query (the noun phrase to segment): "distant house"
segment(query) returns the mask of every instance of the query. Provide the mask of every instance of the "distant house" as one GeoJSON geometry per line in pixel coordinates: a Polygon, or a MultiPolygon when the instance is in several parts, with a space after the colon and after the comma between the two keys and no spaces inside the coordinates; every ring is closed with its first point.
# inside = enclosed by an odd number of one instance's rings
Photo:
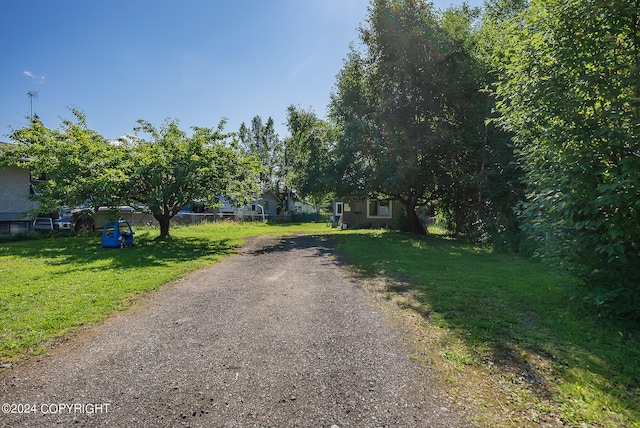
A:
{"type": "Polygon", "coordinates": [[[365,199],[367,200],[354,199],[336,198],[333,202],[333,223],[344,228],[397,228],[403,208],[401,204],[397,201],[386,199],[365,199]]]}
{"type": "Polygon", "coordinates": [[[215,207],[209,210],[209,211],[217,216],[221,219],[225,218],[230,219],[235,218],[237,210],[235,206],[229,201],[224,197],[221,196],[217,198],[222,206],[215,207]]]}
{"type": "Polygon", "coordinates": [[[293,214],[318,214],[318,209],[310,202],[298,197],[296,194],[292,199],[293,204],[292,208],[293,214]]]}
{"type": "MultiPolygon", "coordinates": [[[[33,221],[33,216],[26,214],[26,213],[38,207],[36,203],[28,198],[33,191],[33,181],[29,170],[16,166],[10,166],[6,167],[0,167],[0,233],[16,233],[28,231],[33,221]]],[[[6,143],[0,143],[0,153],[10,145],[6,143]]]]}
{"type": "Polygon", "coordinates": [[[237,211],[237,217],[240,219],[255,219],[276,220],[280,214],[281,202],[280,198],[271,190],[266,190],[257,198],[251,201],[247,205],[240,207],[237,211]]]}
{"type": "Polygon", "coordinates": [[[218,198],[223,205],[213,209],[212,212],[221,218],[230,218],[242,220],[260,220],[264,218],[266,220],[277,220],[281,213],[282,202],[278,196],[271,190],[266,190],[262,194],[245,205],[237,207],[229,201],[223,197],[218,198]]]}

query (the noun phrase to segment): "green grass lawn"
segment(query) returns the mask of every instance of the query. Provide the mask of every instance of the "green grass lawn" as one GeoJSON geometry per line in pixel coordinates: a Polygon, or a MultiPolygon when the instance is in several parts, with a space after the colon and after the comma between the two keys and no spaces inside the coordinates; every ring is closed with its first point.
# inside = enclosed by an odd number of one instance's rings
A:
{"type": "Polygon", "coordinates": [[[38,353],[46,350],[45,342],[63,335],[76,327],[100,321],[115,311],[126,309],[137,296],[154,289],[189,272],[213,263],[224,256],[230,254],[250,236],[326,232],[325,224],[298,225],[294,224],[270,225],[258,223],[220,224],[213,223],[187,227],[173,227],[171,239],[157,240],[158,232],[154,230],[136,230],[135,246],[123,249],[102,249],[100,236],[60,236],[34,240],[0,243],[0,361],[10,361],[30,353],[38,353]]]}
{"type": "Polygon", "coordinates": [[[49,341],[73,331],[77,327],[98,322],[113,312],[128,308],[137,297],[234,252],[248,236],[262,235],[283,236],[293,234],[336,234],[338,255],[364,277],[390,277],[383,297],[418,319],[414,357],[433,366],[456,400],[475,403],[483,425],[552,425],[560,419],[567,426],[640,426],[640,339],[637,326],[597,317],[566,297],[556,278],[538,261],[499,253],[440,235],[417,237],[389,231],[340,231],[321,224],[270,225],[259,223],[213,224],[172,228],[172,238],[158,241],[156,230],[136,230],[135,247],[123,249],[101,249],[99,237],[56,237],[25,241],[0,243],[0,363],[47,351],[49,341]]]}
{"type": "Polygon", "coordinates": [[[640,426],[640,339],[638,325],[598,318],[579,304],[568,299],[558,281],[545,266],[532,259],[525,259],[509,254],[501,254],[442,236],[415,237],[393,232],[363,231],[359,233],[339,235],[338,251],[346,254],[348,261],[364,276],[384,275],[394,279],[388,287],[389,299],[409,293],[412,298],[401,300],[423,319],[423,333],[439,339],[429,342],[428,362],[439,366],[463,397],[480,399],[487,408],[489,422],[498,415],[505,426],[551,424],[558,418],[570,426],[640,426]]]}

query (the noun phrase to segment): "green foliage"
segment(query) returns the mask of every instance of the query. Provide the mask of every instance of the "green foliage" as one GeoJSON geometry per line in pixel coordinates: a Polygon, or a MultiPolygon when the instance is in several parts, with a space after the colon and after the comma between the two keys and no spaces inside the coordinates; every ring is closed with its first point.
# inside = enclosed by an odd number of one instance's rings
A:
{"type": "Polygon", "coordinates": [[[635,1],[537,1],[519,15],[493,23],[494,65],[499,72],[495,92],[500,100],[498,106],[502,114],[499,123],[507,130],[514,133],[530,192],[521,212],[527,223],[528,230],[540,243],[540,254],[565,271],[578,276],[585,285],[577,293],[600,308],[623,316],[640,317],[640,144],[637,131],[640,124],[640,57],[639,8],[635,1]]]}
{"type": "Polygon", "coordinates": [[[251,122],[250,130],[243,121],[241,125],[238,134],[240,148],[245,155],[252,156],[259,160],[262,166],[262,170],[260,174],[260,180],[263,189],[270,189],[277,194],[280,192],[280,183],[283,177],[284,161],[284,144],[275,132],[273,119],[270,116],[264,125],[261,116],[255,116],[251,122]]]}
{"type": "Polygon", "coordinates": [[[27,168],[31,171],[32,176],[44,178],[32,198],[38,202],[40,212],[54,211],[62,206],[75,206],[87,203],[97,205],[120,205],[122,196],[119,190],[127,185],[127,155],[122,147],[112,145],[96,132],[87,128],[85,116],[79,110],[71,110],[77,121],[63,120],[61,130],[52,130],[45,127],[39,121],[35,121],[28,127],[13,131],[10,138],[17,143],[12,152],[5,154],[5,158],[12,158],[11,163],[27,168]]]}
{"type": "Polygon", "coordinates": [[[216,129],[208,128],[194,128],[191,136],[180,130],[176,121],[166,121],[159,129],[147,122],[139,121],[140,127],[136,128],[136,132],[143,132],[152,137],[149,142],[133,135],[127,138],[130,157],[129,185],[125,193],[129,199],[147,206],[161,227],[161,236],[168,236],[170,220],[186,205],[196,201],[206,201],[213,205],[215,198],[222,195],[240,203],[244,202],[253,194],[259,192],[259,163],[252,157],[244,156],[237,150],[225,144],[224,121],[216,129]]]}
{"type": "Polygon", "coordinates": [[[435,190],[437,178],[446,174],[445,160],[449,120],[442,91],[446,82],[445,58],[449,49],[446,38],[438,25],[435,15],[430,5],[421,1],[380,1],[372,2],[366,28],[362,28],[361,37],[365,51],[360,52],[353,48],[339,76],[331,106],[333,117],[340,129],[337,152],[340,157],[336,165],[342,168],[343,183],[351,186],[350,194],[382,195],[400,201],[405,207],[411,229],[419,234],[427,232],[415,213],[415,208],[428,202],[435,190]]]}
{"type": "Polygon", "coordinates": [[[515,166],[511,135],[487,121],[495,107],[495,99],[484,89],[491,83],[491,67],[485,59],[480,39],[483,35],[476,25],[480,11],[465,5],[447,9],[439,22],[448,37],[451,50],[446,59],[447,81],[447,106],[453,125],[450,130],[450,139],[455,143],[450,149],[447,175],[439,181],[439,208],[450,229],[457,233],[465,233],[475,241],[510,250],[518,250],[520,244],[513,209],[524,193],[521,183],[521,171],[515,166]]]}
{"type": "Polygon", "coordinates": [[[472,234],[474,238],[490,240],[492,231],[502,229],[512,218],[511,210],[518,199],[518,171],[508,166],[513,156],[508,135],[486,122],[495,100],[481,90],[488,85],[489,69],[476,52],[477,36],[474,27],[479,11],[465,6],[449,9],[441,15],[436,14],[429,3],[419,0],[405,1],[380,0],[372,2],[366,27],[361,32],[363,50],[352,48],[338,77],[331,105],[331,116],[337,125],[337,146],[332,150],[338,183],[337,193],[361,196],[380,195],[400,201],[405,207],[410,230],[420,233],[426,232],[416,213],[416,208],[435,203],[454,231],[472,234]]]}
{"type": "Polygon", "coordinates": [[[76,110],[71,110],[78,121],[63,120],[62,130],[50,130],[36,120],[28,127],[14,131],[11,138],[18,143],[14,149],[3,155],[3,163],[20,165],[30,170],[34,176],[44,178],[33,197],[39,204],[38,212],[54,211],[62,206],[71,207],[82,205],[113,207],[133,203],[145,205],[160,224],[162,236],[168,236],[171,219],[186,205],[197,202],[217,203],[216,197],[223,195],[229,199],[242,203],[258,191],[260,164],[251,156],[246,156],[226,143],[227,135],[223,133],[224,121],[216,129],[193,127],[191,136],[179,129],[177,122],[168,120],[159,128],[141,120],[135,131],[148,134],[151,138],[148,142],[137,135],[129,136],[116,143],[107,141],[96,132],[87,128],[84,115],[76,110]]]}
{"type": "Polygon", "coordinates": [[[285,140],[286,160],[286,184],[304,197],[308,196],[317,201],[325,199],[330,190],[338,180],[332,173],[332,164],[330,156],[330,149],[333,142],[333,129],[328,123],[317,118],[314,112],[310,110],[306,110],[290,105],[288,109],[287,123],[291,136],[285,140]]]}
{"type": "Polygon", "coordinates": [[[340,140],[341,166],[355,164],[351,161],[358,157],[360,171],[355,176],[365,178],[356,189],[375,195],[385,195],[402,202],[406,209],[411,229],[419,234],[425,231],[415,212],[415,208],[431,201],[439,177],[446,175],[448,149],[453,141],[448,137],[448,129],[451,124],[446,105],[446,95],[442,93],[446,80],[445,59],[450,47],[430,5],[421,1],[398,2],[394,1],[373,1],[371,7],[367,27],[362,30],[362,40],[366,49],[363,54],[353,49],[339,78],[332,106],[335,119],[341,126],[343,133],[340,140]]]}

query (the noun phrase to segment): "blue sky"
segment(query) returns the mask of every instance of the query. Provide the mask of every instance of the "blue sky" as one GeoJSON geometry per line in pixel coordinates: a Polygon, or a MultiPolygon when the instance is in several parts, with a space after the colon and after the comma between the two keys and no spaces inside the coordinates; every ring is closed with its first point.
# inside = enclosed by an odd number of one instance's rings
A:
{"type": "MultiPolygon", "coordinates": [[[[223,116],[229,119],[225,131],[236,132],[242,122],[249,123],[256,114],[265,120],[271,116],[281,137],[286,137],[286,108],[292,104],[314,110],[320,117],[324,117],[330,94],[351,42],[358,42],[357,27],[366,20],[367,0],[50,0],[3,0],[0,5],[0,95],[0,141],[7,141],[11,129],[26,126],[30,108],[29,92],[34,90],[33,108],[47,127],[58,128],[62,118],[72,119],[69,107],[76,107],[86,113],[88,126],[111,140],[131,132],[139,118],[159,126],[166,117],[178,119],[184,130],[191,126],[215,127],[223,116]]],[[[462,2],[455,0],[435,0],[437,9],[462,2]]],[[[469,0],[470,6],[481,5],[481,0],[469,0]]]]}

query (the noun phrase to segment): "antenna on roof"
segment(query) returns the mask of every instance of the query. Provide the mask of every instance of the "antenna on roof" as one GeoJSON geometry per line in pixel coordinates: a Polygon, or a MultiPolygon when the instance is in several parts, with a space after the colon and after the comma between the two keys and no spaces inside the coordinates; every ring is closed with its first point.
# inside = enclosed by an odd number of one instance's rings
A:
{"type": "Polygon", "coordinates": [[[30,99],[30,103],[29,118],[32,123],[33,120],[33,98],[38,96],[38,93],[35,91],[30,91],[26,93],[28,95],[30,99]]]}

